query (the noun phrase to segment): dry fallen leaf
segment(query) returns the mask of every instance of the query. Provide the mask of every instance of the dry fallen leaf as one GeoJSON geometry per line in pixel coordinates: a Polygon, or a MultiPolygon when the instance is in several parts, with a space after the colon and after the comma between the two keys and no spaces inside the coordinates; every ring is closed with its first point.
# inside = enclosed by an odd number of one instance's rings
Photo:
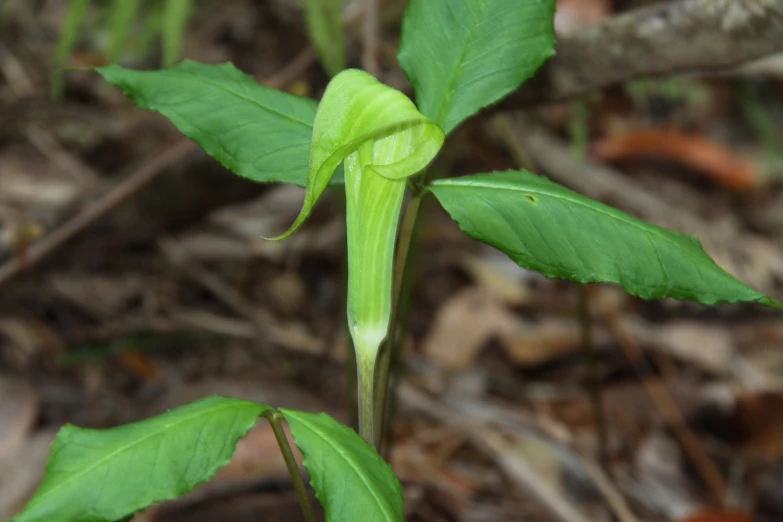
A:
{"type": "Polygon", "coordinates": [[[156,364],[146,355],[140,352],[131,350],[121,352],[118,356],[118,360],[123,367],[142,381],[151,382],[157,382],[160,378],[160,372],[156,364]]]}
{"type": "Polygon", "coordinates": [[[667,352],[680,360],[693,364],[702,370],[711,374],[724,375],[730,374],[736,350],[735,342],[729,330],[719,325],[693,321],[674,321],[664,325],[653,324],[638,317],[629,316],[623,319],[624,326],[639,341],[667,352]]]}
{"type": "Polygon", "coordinates": [[[145,290],[155,286],[153,281],[136,274],[107,275],[103,274],[61,274],[52,274],[48,279],[48,284],[64,299],[98,319],[104,319],[121,313],[135,300],[142,296],[145,290]]]}
{"type": "MultiPolygon", "coordinates": [[[[548,318],[535,323],[518,321],[515,329],[500,332],[501,343],[509,358],[514,362],[521,365],[539,365],[575,353],[582,349],[582,332],[578,321],[574,319],[556,318],[548,318]]],[[[594,329],[594,344],[599,345],[608,340],[608,335],[604,329],[594,329]]]]}
{"type": "Polygon", "coordinates": [[[65,351],[65,343],[51,327],[43,321],[31,318],[10,316],[12,317],[0,317],[0,346],[4,346],[4,353],[12,366],[22,368],[30,366],[34,361],[42,360],[53,360],[65,351]]]}
{"type": "Polygon", "coordinates": [[[729,189],[740,190],[756,186],[761,179],[753,164],[730,149],[705,137],[686,133],[675,129],[651,129],[633,132],[602,140],[594,144],[593,151],[598,158],[608,162],[614,162],[650,158],[670,161],[690,168],[710,178],[717,184],[729,189]]]}
{"type": "Polygon", "coordinates": [[[452,370],[464,369],[473,363],[484,346],[491,338],[515,330],[518,319],[500,303],[498,299],[485,289],[480,287],[472,287],[457,294],[444,303],[436,316],[431,330],[423,344],[425,354],[444,368],[452,370]]]}
{"type": "Polygon", "coordinates": [[[676,519],[693,512],[702,505],[698,493],[692,486],[692,481],[687,477],[685,469],[685,456],[679,444],[669,435],[662,431],[649,433],[640,445],[635,458],[638,477],[638,483],[633,491],[637,499],[652,509],[660,512],[670,518],[676,519]]]}
{"type": "Polygon", "coordinates": [[[268,290],[275,312],[285,317],[295,317],[300,313],[307,303],[308,299],[308,290],[304,281],[300,275],[293,271],[288,271],[274,276],[269,283],[268,290]]]}
{"type": "Polygon", "coordinates": [[[55,431],[47,430],[37,433],[25,441],[26,442],[12,454],[0,460],[0,520],[7,520],[27,503],[35,488],[42,478],[51,445],[55,437],[55,431]]]}
{"type": "Polygon", "coordinates": [[[38,397],[33,388],[24,382],[0,377],[0,459],[6,458],[17,451],[24,443],[35,423],[38,412],[38,397]]]}
{"type": "Polygon", "coordinates": [[[750,394],[738,397],[736,405],[736,420],[742,433],[743,445],[743,451],[748,454],[773,459],[783,458],[783,393],[776,391],[770,391],[754,394],[750,394]]]}
{"type": "Polygon", "coordinates": [[[693,423],[699,430],[736,448],[747,457],[772,461],[783,458],[783,392],[777,390],[735,395],[729,390],[716,389],[707,397],[691,417],[693,423]]]}
{"type": "Polygon", "coordinates": [[[460,258],[459,263],[461,267],[467,271],[479,285],[485,288],[504,303],[511,306],[520,306],[529,300],[531,296],[529,291],[520,278],[521,272],[516,264],[514,264],[514,275],[496,264],[492,258],[485,256],[477,256],[473,254],[466,254],[460,258]]]}

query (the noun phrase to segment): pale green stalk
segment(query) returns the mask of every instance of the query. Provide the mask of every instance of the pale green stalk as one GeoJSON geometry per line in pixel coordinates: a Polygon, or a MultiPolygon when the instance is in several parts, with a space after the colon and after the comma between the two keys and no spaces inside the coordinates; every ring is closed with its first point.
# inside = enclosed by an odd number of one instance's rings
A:
{"type": "Polygon", "coordinates": [[[388,332],[391,314],[394,244],[405,188],[405,180],[390,180],[375,173],[369,165],[387,162],[409,148],[410,133],[392,135],[375,145],[368,142],[345,159],[349,274],[348,286],[347,315],[349,327],[356,351],[358,379],[360,432],[367,441],[373,444],[375,428],[374,398],[375,394],[374,385],[378,351],[388,332]],[[373,277],[366,276],[371,268],[373,277]]]}
{"type": "Polygon", "coordinates": [[[347,311],[349,329],[355,348],[358,374],[360,433],[367,442],[373,444],[375,419],[374,398],[375,370],[379,348],[388,333],[392,304],[392,282],[395,238],[407,179],[425,168],[438,152],[445,137],[442,130],[422,115],[405,95],[380,83],[364,71],[348,70],[337,75],[330,83],[319,106],[314,125],[307,192],[302,211],[290,230],[277,239],[282,239],[294,232],[305,220],[341,162],[345,163],[346,210],[348,242],[348,288],[347,311]]]}

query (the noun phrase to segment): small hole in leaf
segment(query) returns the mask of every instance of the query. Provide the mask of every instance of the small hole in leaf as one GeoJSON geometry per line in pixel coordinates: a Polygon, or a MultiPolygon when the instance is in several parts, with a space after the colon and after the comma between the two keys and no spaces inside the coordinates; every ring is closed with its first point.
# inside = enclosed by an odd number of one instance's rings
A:
{"type": "Polygon", "coordinates": [[[524,197],[533,203],[537,203],[537,199],[533,196],[528,194],[525,194],[524,197]]]}

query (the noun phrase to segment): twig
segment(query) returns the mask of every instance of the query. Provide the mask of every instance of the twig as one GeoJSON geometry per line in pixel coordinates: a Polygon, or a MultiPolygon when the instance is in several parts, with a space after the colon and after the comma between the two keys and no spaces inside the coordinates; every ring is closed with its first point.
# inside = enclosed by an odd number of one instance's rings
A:
{"type": "Polygon", "coordinates": [[[563,39],[558,43],[556,56],[547,62],[534,78],[503,103],[503,107],[524,106],[579,97],[598,89],[643,77],[683,73],[698,73],[728,69],[783,50],[783,0],[680,0],[661,3],[614,16],[563,39]]]}
{"type": "Polygon", "coordinates": [[[582,460],[581,463],[584,469],[590,477],[598,490],[602,495],[616,515],[619,522],[639,522],[637,518],[631,510],[625,498],[599,466],[587,460],[582,460]]]}
{"type": "Polygon", "coordinates": [[[98,172],[93,169],[76,156],[67,151],[51,133],[35,125],[31,125],[24,131],[29,140],[51,163],[62,166],[74,179],[83,185],[89,185],[98,183],[101,178],[98,172]]]}
{"type": "Polygon", "coordinates": [[[58,248],[82,231],[89,225],[138,191],[161,173],[184,158],[196,148],[195,144],[186,140],[182,140],[145,164],[80,213],[38,242],[29,247],[23,260],[16,257],[9,260],[0,267],[0,286],[21,272],[32,267],[58,248]]]}
{"type": "Polygon", "coordinates": [[[487,449],[504,473],[511,479],[530,493],[559,520],[563,522],[588,522],[573,505],[567,502],[563,496],[558,494],[544,481],[538,475],[529,465],[526,460],[515,452],[510,443],[506,442],[499,434],[489,429],[484,429],[475,434],[472,439],[487,449]]]}
{"type": "MultiPolygon", "coordinates": [[[[431,399],[411,386],[402,384],[399,391],[400,399],[407,407],[421,411],[449,425],[452,429],[456,428],[469,435],[483,426],[491,425],[511,433],[518,433],[525,430],[548,434],[548,438],[565,452],[572,453],[561,437],[553,434],[551,428],[531,419],[520,419],[518,412],[510,412],[504,408],[483,404],[460,401],[452,406],[439,403],[431,399]]],[[[639,522],[622,495],[596,462],[579,454],[578,462],[593,481],[597,490],[602,494],[608,505],[614,512],[619,522],[639,522]]]]}
{"type": "Polygon", "coordinates": [[[34,89],[34,85],[21,62],[8,48],[4,43],[0,42],[0,69],[5,77],[10,92],[14,98],[21,98],[32,95],[34,89]]]}
{"type": "Polygon", "coordinates": [[[380,70],[377,58],[379,42],[379,25],[378,0],[363,0],[364,11],[363,26],[363,44],[362,65],[364,70],[376,77],[378,76],[380,70]]]}
{"type": "Polygon", "coordinates": [[[304,72],[311,65],[316,61],[318,57],[316,52],[312,46],[308,46],[297,55],[282,69],[267,79],[260,80],[265,86],[276,89],[280,89],[290,84],[304,72]]]}
{"type": "Polygon", "coordinates": [[[474,418],[469,420],[445,405],[431,399],[411,386],[402,385],[399,390],[400,400],[407,406],[418,410],[467,434],[474,445],[490,454],[508,477],[526,492],[530,494],[560,522],[588,522],[573,505],[555,491],[534,472],[523,458],[514,454],[509,445],[495,432],[487,428],[487,424],[498,421],[498,418],[484,423],[477,423],[474,418]]]}
{"type": "MultiPolygon", "coordinates": [[[[725,505],[727,486],[717,467],[707,453],[700,441],[687,425],[676,403],[660,380],[653,376],[639,375],[640,380],[647,394],[667,425],[673,432],[704,482],[710,490],[718,505],[725,505]]],[[[625,355],[633,367],[638,371],[640,365],[644,360],[642,351],[624,327],[620,316],[614,311],[606,311],[603,315],[608,327],[612,331],[625,355]]]]}
{"type": "Polygon", "coordinates": [[[171,241],[161,241],[159,244],[163,253],[169,261],[180,269],[189,277],[201,285],[231,309],[248,321],[256,331],[256,338],[263,338],[272,343],[298,351],[302,351],[310,353],[320,353],[321,343],[313,338],[303,336],[297,339],[286,325],[277,324],[270,318],[263,317],[260,312],[247,298],[217,275],[197,264],[186,261],[184,252],[171,241]]]}

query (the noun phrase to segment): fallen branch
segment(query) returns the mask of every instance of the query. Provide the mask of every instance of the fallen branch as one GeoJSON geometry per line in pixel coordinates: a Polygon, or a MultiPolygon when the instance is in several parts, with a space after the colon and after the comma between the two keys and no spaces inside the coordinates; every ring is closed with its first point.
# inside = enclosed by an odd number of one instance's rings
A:
{"type": "Polygon", "coordinates": [[[739,66],[760,58],[783,51],[783,0],[680,0],[638,9],[609,18],[561,40],[557,47],[557,55],[544,65],[535,77],[504,102],[501,107],[516,107],[569,99],[585,95],[593,91],[639,78],[674,74],[715,72],[739,66]]]}
{"type": "MultiPolygon", "coordinates": [[[[193,142],[187,139],[183,139],[146,163],[127,178],[119,183],[96,201],[88,205],[85,209],[58,228],[27,249],[24,256],[15,256],[0,266],[0,286],[21,272],[32,267],[118,205],[136,193],[167,169],[176,164],[199,147],[193,142]]],[[[290,65],[271,78],[261,82],[266,86],[278,89],[284,88],[294,80],[296,76],[309,66],[315,58],[312,48],[308,47],[293,60],[290,65]]]]}
{"type": "Polygon", "coordinates": [[[135,193],[168,168],[174,165],[196,149],[195,143],[186,140],[182,140],[145,164],[123,181],[118,184],[107,193],[64,224],[28,248],[23,257],[17,256],[13,257],[0,267],[0,286],[21,272],[35,265],[53,251],[67,242],[82,231],[89,225],[135,193]]]}

